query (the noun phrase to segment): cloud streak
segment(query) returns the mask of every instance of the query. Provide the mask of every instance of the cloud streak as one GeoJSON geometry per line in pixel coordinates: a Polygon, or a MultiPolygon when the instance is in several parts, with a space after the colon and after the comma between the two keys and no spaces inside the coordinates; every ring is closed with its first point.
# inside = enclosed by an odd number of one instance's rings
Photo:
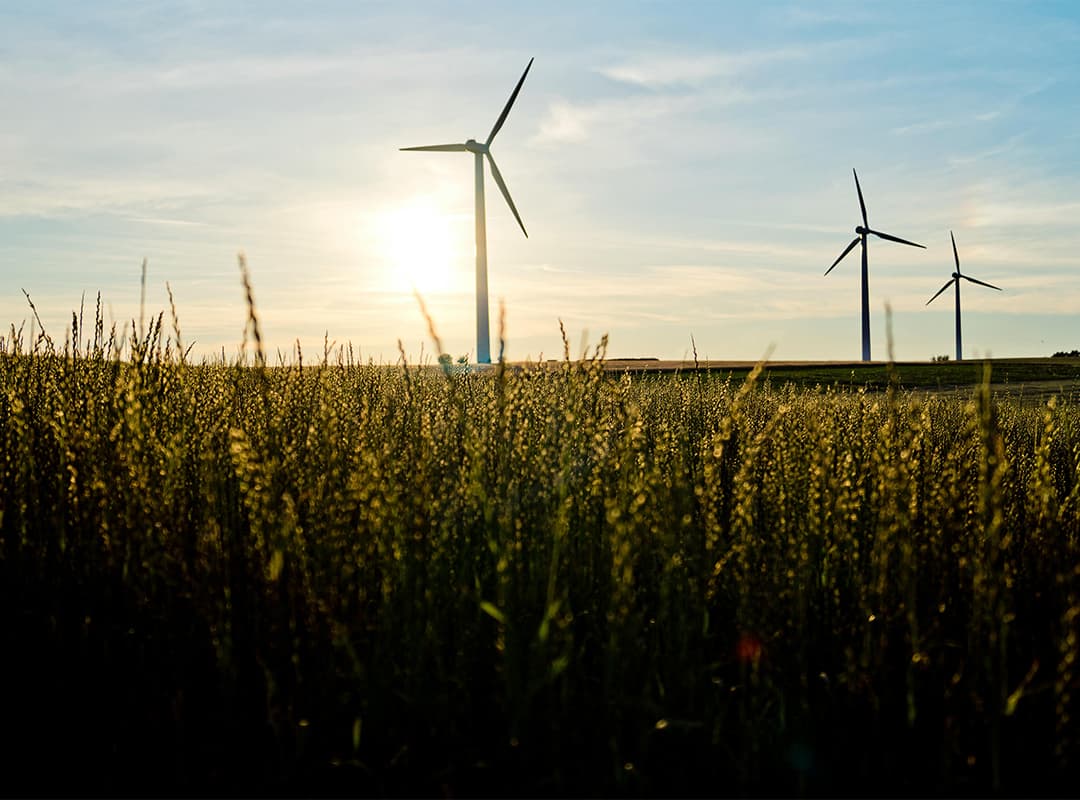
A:
{"type": "Polygon", "coordinates": [[[613,65],[597,68],[600,74],[616,82],[652,89],[675,86],[699,86],[720,78],[730,78],[772,65],[807,61],[813,58],[818,58],[843,45],[838,42],[828,42],[823,44],[786,46],[766,49],[718,52],[706,52],[689,55],[670,53],[655,53],[624,60],[613,65]]]}

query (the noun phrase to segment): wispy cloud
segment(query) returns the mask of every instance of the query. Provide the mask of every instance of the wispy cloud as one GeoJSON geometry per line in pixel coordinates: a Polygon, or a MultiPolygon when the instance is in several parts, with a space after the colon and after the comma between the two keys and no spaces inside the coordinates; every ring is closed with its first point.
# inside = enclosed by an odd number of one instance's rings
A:
{"type": "Polygon", "coordinates": [[[591,125],[601,116],[599,109],[582,107],[562,100],[557,100],[550,103],[546,114],[540,125],[540,129],[531,141],[538,145],[575,143],[587,139],[591,125]]]}
{"type": "MultiPolygon", "coordinates": [[[[766,240],[711,238],[676,238],[634,237],[635,246],[647,246],[664,251],[688,251],[727,255],[748,256],[774,260],[786,263],[817,263],[822,257],[811,245],[801,246],[766,240]]],[[[755,274],[766,274],[756,269],[755,274]]],[[[790,274],[786,274],[785,280],[790,280],[790,274]]]]}
{"type": "Polygon", "coordinates": [[[551,101],[535,135],[530,139],[530,144],[538,146],[557,145],[584,141],[595,135],[598,128],[622,129],[624,133],[635,126],[652,121],[674,117],[700,108],[703,101],[697,97],[684,95],[680,96],[651,96],[601,100],[589,103],[574,103],[561,99],[551,101]]]}
{"type": "Polygon", "coordinates": [[[1025,134],[1017,134],[996,145],[961,155],[952,155],[947,157],[946,162],[950,167],[966,166],[1012,153],[1021,145],[1025,138],[1025,134]]]}
{"type": "MultiPolygon", "coordinates": [[[[894,135],[903,136],[918,135],[1000,121],[1018,112],[1024,101],[1047,90],[1057,82],[1051,78],[1030,79],[1019,88],[1009,88],[1004,97],[993,97],[994,108],[983,111],[973,111],[948,118],[932,119],[896,127],[891,130],[894,135]]],[[[1019,78],[1011,75],[988,76],[997,83],[1010,84],[1019,78]]],[[[961,74],[952,76],[941,76],[940,80],[961,80],[967,77],[961,74]]],[[[981,96],[972,102],[985,106],[988,101],[981,96]]]]}
{"type": "Polygon", "coordinates": [[[133,222],[154,225],[158,225],[184,227],[212,227],[210,223],[184,219],[179,219],[156,217],[150,217],[130,216],[126,218],[133,222]]]}
{"type": "Polygon", "coordinates": [[[892,128],[891,132],[895,135],[902,136],[930,133],[955,127],[961,123],[956,120],[931,120],[892,128]]]}
{"type": "Polygon", "coordinates": [[[220,198],[219,189],[210,187],[197,179],[124,177],[68,176],[56,175],[18,182],[17,192],[0,194],[0,215],[60,215],[89,210],[98,211],[113,211],[136,206],[161,206],[170,203],[206,203],[220,198]]]}
{"type": "Polygon", "coordinates": [[[695,85],[716,77],[730,75],[735,71],[735,64],[731,58],[717,55],[703,55],[695,57],[656,56],[640,60],[635,63],[625,63],[599,69],[598,72],[614,81],[652,88],[677,84],[686,84],[695,85]]]}
{"type": "Polygon", "coordinates": [[[614,81],[653,89],[678,85],[697,86],[719,78],[728,78],[768,65],[796,61],[803,61],[820,56],[826,51],[839,47],[838,43],[829,42],[811,45],[788,46],[766,49],[726,52],[706,52],[689,55],[670,53],[656,53],[632,57],[614,65],[598,68],[599,73],[614,81]]]}
{"type": "Polygon", "coordinates": [[[1080,217],[1080,201],[1044,202],[1035,200],[1010,202],[1002,201],[981,201],[971,209],[966,223],[974,227],[1037,226],[1074,226],[1080,217]]]}
{"type": "Polygon", "coordinates": [[[877,17],[868,6],[862,4],[845,6],[842,10],[828,9],[819,4],[815,4],[810,6],[794,5],[780,9],[776,16],[781,22],[793,26],[817,26],[841,24],[852,25],[864,25],[875,21],[877,17]]]}

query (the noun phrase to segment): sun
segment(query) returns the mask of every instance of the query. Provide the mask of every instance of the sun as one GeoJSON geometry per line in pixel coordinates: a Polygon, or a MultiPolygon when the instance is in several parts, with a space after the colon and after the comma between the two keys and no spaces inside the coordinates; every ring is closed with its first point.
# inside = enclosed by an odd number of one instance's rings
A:
{"type": "Polygon", "coordinates": [[[455,239],[451,224],[451,218],[428,199],[415,199],[386,212],[379,220],[378,231],[384,263],[393,274],[387,277],[402,290],[416,290],[422,293],[448,291],[454,283],[455,239]]]}

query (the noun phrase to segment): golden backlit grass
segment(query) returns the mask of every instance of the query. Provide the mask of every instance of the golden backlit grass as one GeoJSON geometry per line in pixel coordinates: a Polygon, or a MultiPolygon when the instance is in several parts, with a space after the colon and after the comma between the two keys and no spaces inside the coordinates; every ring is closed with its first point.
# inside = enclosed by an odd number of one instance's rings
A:
{"type": "Polygon", "coordinates": [[[457,374],[424,366],[358,364],[345,349],[265,367],[253,313],[256,362],[188,364],[158,317],[144,334],[71,330],[66,346],[12,332],[0,353],[0,596],[8,775],[42,791],[111,792],[589,793],[1018,792],[1053,790],[1077,778],[1080,689],[1080,409],[1063,399],[1036,406],[996,401],[985,386],[963,399],[835,388],[810,389],[697,374],[645,379],[606,374],[600,355],[541,368],[457,374]]]}

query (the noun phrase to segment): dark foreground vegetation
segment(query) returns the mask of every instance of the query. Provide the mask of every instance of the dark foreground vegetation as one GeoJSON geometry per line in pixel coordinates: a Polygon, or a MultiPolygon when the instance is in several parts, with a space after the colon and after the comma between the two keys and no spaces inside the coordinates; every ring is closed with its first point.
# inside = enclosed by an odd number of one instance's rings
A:
{"type": "Polygon", "coordinates": [[[1037,406],[995,400],[986,385],[966,399],[844,387],[814,389],[694,374],[647,379],[608,375],[598,359],[533,370],[472,374],[354,364],[344,352],[313,365],[185,364],[162,339],[160,322],[120,358],[98,329],[79,351],[6,338],[0,358],[0,657],[5,791],[23,794],[776,794],[1073,793],[1080,781],[1080,408],[1062,397],[1037,406]]]}

